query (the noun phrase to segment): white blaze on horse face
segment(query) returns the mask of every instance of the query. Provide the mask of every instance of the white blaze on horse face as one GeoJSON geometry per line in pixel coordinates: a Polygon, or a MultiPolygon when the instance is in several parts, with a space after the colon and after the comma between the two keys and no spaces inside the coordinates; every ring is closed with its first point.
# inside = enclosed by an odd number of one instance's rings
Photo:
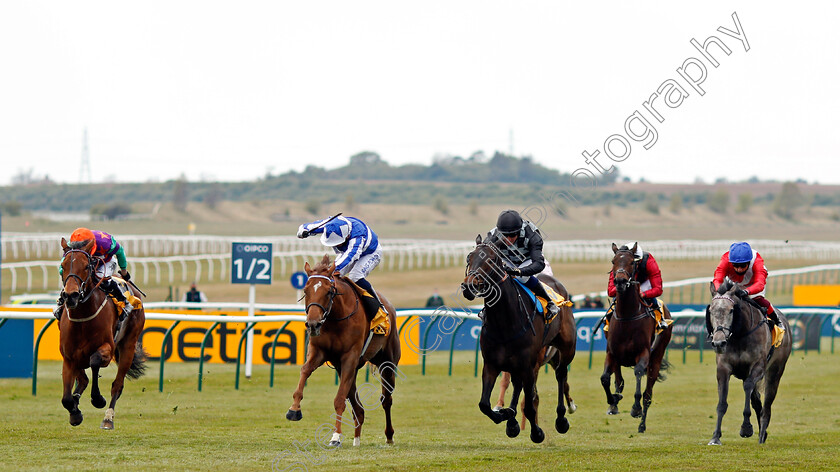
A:
{"type": "Polygon", "coordinates": [[[313,288],[313,291],[317,292],[321,285],[321,281],[317,282],[313,288]]]}

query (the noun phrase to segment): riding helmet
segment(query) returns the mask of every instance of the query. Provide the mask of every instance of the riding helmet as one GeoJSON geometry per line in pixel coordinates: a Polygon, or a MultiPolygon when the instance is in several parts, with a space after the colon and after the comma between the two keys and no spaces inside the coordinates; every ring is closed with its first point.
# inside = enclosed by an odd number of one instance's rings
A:
{"type": "Polygon", "coordinates": [[[505,235],[510,235],[518,233],[523,225],[523,221],[519,213],[514,210],[504,210],[498,217],[496,226],[499,232],[505,235]]]}
{"type": "Polygon", "coordinates": [[[90,240],[94,239],[94,234],[90,229],[81,227],[75,230],[71,235],[70,240],[71,242],[84,241],[90,240]]]}
{"type": "Polygon", "coordinates": [[[752,260],[753,252],[750,246],[747,242],[737,242],[730,245],[729,256],[729,261],[732,263],[748,263],[752,260]]]}
{"type": "Polygon", "coordinates": [[[333,247],[342,244],[346,241],[350,234],[351,229],[350,225],[350,221],[342,217],[340,217],[324,225],[324,231],[320,239],[322,244],[329,247],[333,247]]]}

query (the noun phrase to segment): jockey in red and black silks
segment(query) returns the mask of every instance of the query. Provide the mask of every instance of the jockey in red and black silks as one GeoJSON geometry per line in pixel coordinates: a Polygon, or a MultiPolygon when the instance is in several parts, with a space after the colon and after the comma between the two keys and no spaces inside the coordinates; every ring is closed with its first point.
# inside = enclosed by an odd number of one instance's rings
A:
{"type": "Polygon", "coordinates": [[[765,297],[765,290],[768,273],[762,257],[746,242],[737,242],[730,245],[730,250],[722,255],[720,262],[715,270],[713,282],[717,290],[728,276],[732,281],[743,285],[743,297],[747,296],[765,309],[768,316],[781,330],[785,329],[779,320],[771,303],[765,297]]]}
{"type": "MultiPolygon", "coordinates": [[[[658,301],[655,299],[663,294],[663,283],[660,269],[654,257],[651,253],[642,250],[637,242],[630,242],[621,248],[631,250],[634,245],[636,246],[636,251],[633,256],[639,261],[636,268],[634,276],[634,280],[638,282],[642,299],[648,304],[654,307],[658,307],[658,301]]],[[[610,298],[616,298],[617,292],[614,281],[614,274],[610,271],[607,294],[610,298]]],[[[662,318],[659,324],[661,329],[666,329],[668,326],[666,319],[662,318]]]]}

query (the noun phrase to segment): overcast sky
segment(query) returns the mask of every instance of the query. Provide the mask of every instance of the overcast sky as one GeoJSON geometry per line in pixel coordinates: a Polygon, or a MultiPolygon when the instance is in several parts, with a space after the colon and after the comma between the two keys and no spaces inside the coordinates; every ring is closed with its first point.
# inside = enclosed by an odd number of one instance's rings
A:
{"type": "MultiPolygon", "coordinates": [[[[469,155],[478,150],[513,152],[567,173],[583,167],[596,174],[596,164],[587,165],[581,152],[600,153],[595,162],[606,170],[613,162],[603,147],[612,135],[611,148],[623,175],[659,182],[759,178],[839,183],[840,36],[838,3],[743,2],[519,2],[483,1],[382,2],[20,1],[0,3],[0,126],[1,186],[22,170],[70,184],[80,181],[83,130],[88,129],[92,180],[140,181],[173,179],[184,173],[189,180],[245,180],[313,165],[332,168],[344,165],[352,154],[364,150],[376,151],[390,164],[431,163],[435,154],[469,155]],[[670,78],[688,93],[675,109],[654,101],[661,124],[643,104],[670,78]],[[677,71],[692,56],[707,68],[702,97],[677,71]],[[657,137],[633,141],[624,123],[636,110],[656,129],[657,137]],[[693,37],[702,43],[714,34],[732,51],[728,56],[713,44],[708,49],[720,66],[714,68],[690,42],[693,37]],[[732,12],[736,12],[747,43],[717,30],[737,31],[732,12]],[[627,154],[621,139],[632,146],[627,154]]],[[[699,66],[688,66],[685,73],[699,78],[699,66]]],[[[642,135],[641,121],[636,119],[630,130],[642,135]]]]}

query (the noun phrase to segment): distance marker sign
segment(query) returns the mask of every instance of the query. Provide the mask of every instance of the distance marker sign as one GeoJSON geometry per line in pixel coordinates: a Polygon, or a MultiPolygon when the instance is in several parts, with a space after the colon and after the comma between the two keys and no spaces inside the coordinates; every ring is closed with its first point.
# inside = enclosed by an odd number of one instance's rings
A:
{"type": "Polygon", "coordinates": [[[232,247],[231,284],[271,284],[272,274],[272,243],[243,243],[233,242],[232,247]]]}

